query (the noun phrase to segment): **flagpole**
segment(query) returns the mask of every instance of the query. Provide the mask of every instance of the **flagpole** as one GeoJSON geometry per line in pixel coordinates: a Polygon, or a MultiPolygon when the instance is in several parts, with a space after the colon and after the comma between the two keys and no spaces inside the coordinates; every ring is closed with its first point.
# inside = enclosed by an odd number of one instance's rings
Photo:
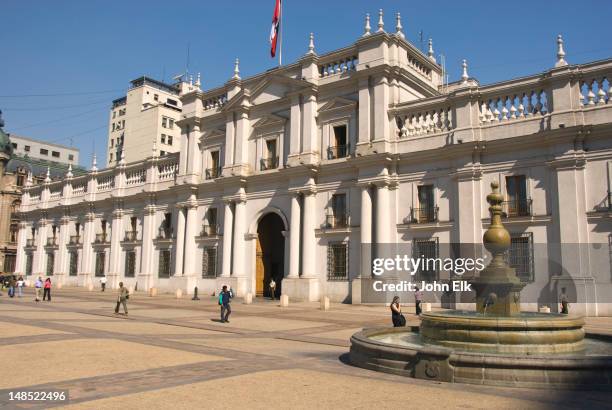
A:
{"type": "Polygon", "coordinates": [[[283,20],[283,8],[282,3],[283,5],[283,0],[280,0],[280,6],[279,27],[279,34],[278,32],[279,38],[279,67],[282,66],[282,34],[284,30],[284,27],[282,22],[283,20]]]}

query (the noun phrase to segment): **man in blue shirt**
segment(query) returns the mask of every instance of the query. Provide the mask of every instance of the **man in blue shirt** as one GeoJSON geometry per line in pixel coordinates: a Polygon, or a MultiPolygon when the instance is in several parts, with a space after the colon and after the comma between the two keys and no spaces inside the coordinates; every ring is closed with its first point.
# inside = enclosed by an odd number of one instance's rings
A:
{"type": "Polygon", "coordinates": [[[35,283],[35,301],[38,302],[40,301],[40,295],[42,291],[43,283],[41,276],[40,278],[39,276],[35,283]]]}
{"type": "Polygon", "coordinates": [[[219,303],[221,307],[220,311],[221,317],[221,323],[225,323],[225,322],[229,323],[229,318],[231,311],[230,301],[233,296],[232,291],[227,289],[227,286],[224,285],[221,292],[219,296],[219,303]]]}

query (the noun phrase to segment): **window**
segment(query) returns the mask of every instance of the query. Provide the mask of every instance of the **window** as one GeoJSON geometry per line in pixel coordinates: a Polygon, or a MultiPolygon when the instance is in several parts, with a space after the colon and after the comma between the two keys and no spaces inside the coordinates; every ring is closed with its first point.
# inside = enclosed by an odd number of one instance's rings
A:
{"type": "Polygon", "coordinates": [[[126,252],[125,273],[125,277],[134,277],[135,275],[136,253],[135,251],[128,251],[126,252]]]}
{"type": "Polygon", "coordinates": [[[117,112],[115,111],[113,111],[112,119],[113,117],[113,120],[116,116],[117,112]]]}
{"type": "Polygon", "coordinates": [[[161,142],[162,144],[166,144],[166,136],[165,134],[161,134],[161,142]]]}
{"type": "Polygon", "coordinates": [[[100,277],[104,276],[105,268],[105,256],[106,256],[105,252],[96,252],[95,267],[95,275],[96,277],[100,277]]]}
{"type": "Polygon", "coordinates": [[[154,94],[154,101],[159,101],[159,96],[158,94],[154,94]]]}
{"type": "Polygon", "coordinates": [[[33,263],[33,254],[29,253],[26,258],[26,267],[25,271],[26,275],[32,275],[33,263]]]}
{"type": "Polygon", "coordinates": [[[328,158],[333,159],[346,157],[348,152],[347,135],[347,125],[339,125],[333,127],[333,139],[331,142],[328,153],[328,158]]]}
{"type": "Polygon", "coordinates": [[[173,129],[174,125],[174,119],[168,119],[169,122],[168,123],[169,126],[168,127],[169,129],[173,129]]]}
{"type": "Polygon", "coordinates": [[[531,215],[531,200],[527,198],[527,187],[525,175],[517,175],[515,176],[507,176],[506,180],[507,200],[504,204],[504,212],[506,217],[528,216],[531,215]]]}
{"type": "Polygon", "coordinates": [[[52,151],[52,157],[58,158],[60,157],[60,153],[56,151],[52,151]]]}
{"type": "Polygon", "coordinates": [[[46,149],[41,148],[40,150],[40,154],[43,155],[48,155],[48,150],[46,149]]]}
{"type": "Polygon", "coordinates": [[[70,261],[69,272],[69,276],[77,276],[78,268],[78,253],[77,251],[73,251],[71,252],[70,253],[70,261]]]}
{"type": "Polygon", "coordinates": [[[29,145],[25,145],[24,147],[24,151],[28,152],[30,151],[30,147],[29,145]]]}
{"type": "Polygon", "coordinates": [[[111,148],[114,147],[114,139],[111,139],[110,144],[111,148]]]}
{"type": "Polygon", "coordinates": [[[169,278],[170,274],[170,265],[171,255],[169,250],[159,250],[159,259],[158,278],[169,278]]]}
{"type": "Polygon", "coordinates": [[[206,247],[203,252],[202,269],[202,277],[216,277],[217,265],[217,249],[214,247],[206,247]]]}
{"type": "Polygon", "coordinates": [[[168,135],[167,138],[167,144],[169,145],[173,145],[173,137],[170,135],[168,135]]]}
{"type": "Polygon", "coordinates": [[[54,254],[55,253],[51,252],[47,254],[46,276],[53,276],[54,264],[54,254]]]}
{"type": "Polygon", "coordinates": [[[160,227],[159,236],[160,239],[171,239],[172,235],[172,214],[170,213],[164,213],[164,218],[160,227]]]}
{"type": "Polygon", "coordinates": [[[15,272],[16,256],[17,255],[11,254],[7,254],[5,255],[4,266],[4,272],[13,273],[15,272]]]}
{"type": "Polygon", "coordinates": [[[19,187],[23,187],[24,185],[25,179],[24,175],[18,175],[16,181],[16,185],[19,187]]]}
{"type": "Polygon", "coordinates": [[[18,231],[18,227],[17,224],[11,224],[10,227],[10,242],[15,243],[17,242],[18,231]]]}
{"type": "Polygon", "coordinates": [[[163,128],[168,128],[168,118],[166,117],[162,117],[162,120],[161,124],[163,128]]]}
{"type": "Polygon", "coordinates": [[[170,105],[176,106],[178,105],[177,101],[169,98],[168,97],[167,102],[170,105]]]}
{"type": "Polygon", "coordinates": [[[211,151],[210,154],[210,166],[206,171],[206,179],[213,179],[219,177],[220,173],[219,158],[219,151],[211,151]]]}
{"type": "Polygon", "coordinates": [[[113,153],[109,153],[109,162],[112,162],[113,160],[113,153]]]}
{"type": "Polygon", "coordinates": [[[68,157],[69,161],[73,161],[74,160],[74,156],[73,154],[69,154],[68,157]]]}
{"type": "Polygon", "coordinates": [[[112,125],[112,131],[114,132],[116,129],[116,125],[114,122],[112,125]]]}
{"type": "Polygon", "coordinates": [[[15,149],[17,149],[18,145],[17,147],[17,143],[12,143],[12,147],[15,149]]]}
{"type": "Polygon", "coordinates": [[[434,189],[433,185],[422,185],[418,187],[418,207],[412,209],[411,219],[413,223],[424,223],[437,221],[437,208],[434,202],[434,189]]]}
{"type": "Polygon", "coordinates": [[[166,154],[166,152],[162,150],[160,150],[160,156],[165,156],[166,154]]]}
{"type": "Polygon", "coordinates": [[[265,155],[263,159],[262,157],[261,168],[263,170],[275,169],[278,165],[277,148],[277,139],[269,139],[265,141],[265,155]]]}
{"type": "Polygon", "coordinates": [[[511,234],[511,243],[508,255],[508,264],[515,269],[517,275],[522,282],[530,283],[534,281],[534,260],[533,237],[533,233],[529,232],[521,234],[511,234]]]}
{"type": "Polygon", "coordinates": [[[347,209],[346,194],[342,193],[343,194],[333,194],[331,200],[331,215],[328,216],[328,225],[332,228],[340,228],[348,226],[347,209]]]}
{"type": "Polygon", "coordinates": [[[423,281],[430,281],[437,280],[439,275],[440,265],[441,262],[438,256],[439,254],[439,247],[438,238],[434,238],[430,239],[414,239],[413,244],[413,258],[422,258],[420,269],[416,272],[414,280],[418,282],[423,281]]]}
{"type": "Polygon", "coordinates": [[[208,236],[217,235],[218,232],[217,227],[217,208],[212,208],[212,207],[207,210],[204,223],[202,234],[201,236],[208,236]]]}
{"type": "Polygon", "coordinates": [[[327,255],[328,259],[328,280],[348,280],[348,243],[344,242],[336,242],[334,243],[329,243],[327,255]]]}

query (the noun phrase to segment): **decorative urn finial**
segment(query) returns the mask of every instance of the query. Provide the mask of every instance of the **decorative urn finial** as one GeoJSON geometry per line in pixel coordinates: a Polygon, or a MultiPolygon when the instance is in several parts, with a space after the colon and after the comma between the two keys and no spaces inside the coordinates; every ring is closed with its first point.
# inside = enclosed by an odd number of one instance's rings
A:
{"type": "Polygon", "coordinates": [[[236,58],[235,62],[233,79],[240,79],[239,61],[239,58],[236,58]]]}
{"type": "Polygon", "coordinates": [[[428,43],[428,56],[429,60],[435,63],[436,63],[436,60],[434,51],[433,46],[433,42],[431,38],[429,38],[428,43]]]}
{"type": "Polygon", "coordinates": [[[363,37],[369,36],[371,34],[370,15],[369,13],[366,13],[365,21],[364,32],[363,37]]]}
{"type": "Polygon", "coordinates": [[[379,9],[379,15],[378,28],[377,32],[384,32],[384,28],[383,13],[383,9],[379,9]]]}
{"type": "Polygon", "coordinates": [[[309,42],[307,55],[312,55],[316,54],[315,52],[314,37],[314,33],[311,32],[309,38],[309,42]]]}
{"type": "Polygon", "coordinates": [[[468,60],[464,59],[462,61],[462,77],[461,75],[462,80],[462,84],[467,84],[468,82],[469,77],[467,69],[467,61],[468,60]]]}
{"type": "Polygon", "coordinates": [[[555,65],[555,67],[560,67],[568,65],[567,61],[565,59],[564,42],[561,34],[560,33],[557,37],[557,61],[555,65]]]}
{"type": "Polygon", "coordinates": [[[400,12],[397,12],[396,17],[396,35],[400,37],[401,38],[405,38],[405,36],[403,32],[403,29],[401,21],[401,17],[400,12]]]}

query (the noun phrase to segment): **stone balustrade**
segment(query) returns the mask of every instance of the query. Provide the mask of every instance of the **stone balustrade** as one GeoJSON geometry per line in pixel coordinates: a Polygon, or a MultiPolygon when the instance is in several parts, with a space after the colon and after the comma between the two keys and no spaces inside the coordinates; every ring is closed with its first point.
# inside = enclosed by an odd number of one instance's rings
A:
{"type": "Polygon", "coordinates": [[[133,186],[144,185],[146,181],[146,167],[140,167],[132,170],[126,171],[126,186],[133,186]]]}
{"type": "Polygon", "coordinates": [[[216,109],[220,108],[226,104],[228,100],[227,93],[224,89],[219,89],[215,90],[212,90],[202,97],[202,106],[205,111],[216,109]]]}
{"type": "Polygon", "coordinates": [[[550,95],[550,89],[544,87],[544,85],[539,82],[530,86],[510,89],[500,92],[487,92],[483,90],[482,97],[479,104],[479,121],[481,125],[506,121],[519,120],[532,117],[545,115],[550,112],[549,103],[550,95]]]}
{"type": "Polygon", "coordinates": [[[102,174],[97,177],[97,184],[96,184],[98,192],[102,192],[106,191],[111,190],[115,187],[115,178],[114,174],[102,174]]]}
{"type": "Polygon", "coordinates": [[[407,110],[407,113],[398,115],[399,138],[415,137],[430,134],[446,133],[450,131],[454,128],[453,121],[454,110],[445,100],[441,103],[435,103],[432,105],[423,107],[419,106],[413,109],[407,110]]]}
{"type": "Polygon", "coordinates": [[[178,172],[179,163],[177,157],[172,157],[174,158],[160,160],[161,163],[158,166],[158,175],[159,181],[163,181],[174,180],[174,179],[178,172]]]}
{"type": "Polygon", "coordinates": [[[358,56],[352,53],[350,54],[342,56],[331,55],[332,60],[323,62],[318,65],[318,71],[320,77],[328,77],[349,72],[356,71],[357,66],[358,62],[358,56]]]}

